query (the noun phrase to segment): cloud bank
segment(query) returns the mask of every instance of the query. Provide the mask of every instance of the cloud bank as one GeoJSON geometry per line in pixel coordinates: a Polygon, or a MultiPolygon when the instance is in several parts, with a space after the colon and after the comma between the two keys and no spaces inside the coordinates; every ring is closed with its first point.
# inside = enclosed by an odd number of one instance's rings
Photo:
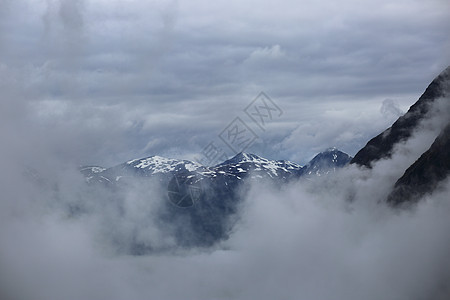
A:
{"type": "MultiPolygon", "coordinates": [[[[446,299],[450,292],[450,269],[448,232],[450,207],[448,201],[450,183],[447,179],[433,195],[428,195],[412,210],[395,211],[383,203],[392,180],[397,174],[387,174],[381,170],[395,162],[385,160],[383,167],[375,167],[373,171],[362,171],[352,167],[344,170],[328,181],[297,183],[283,188],[255,185],[243,205],[241,219],[230,239],[213,249],[180,250],[181,252],[140,256],[131,256],[120,253],[121,244],[128,244],[127,238],[136,234],[140,239],[170,243],[170,239],[154,227],[151,208],[156,204],[140,190],[140,198],[130,196],[125,199],[120,215],[115,209],[114,197],[104,199],[80,194],[92,201],[89,214],[79,218],[69,218],[61,207],[61,200],[70,202],[75,195],[65,194],[64,199],[54,199],[39,189],[23,193],[27,185],[22,182],[21,191],[11,191],[10,201],[2,202],[2,227],[0,234],[3,246],[0,252],[2,294],[13,299],[254,299],[362,299],[446,299]],[[111,243],[111,237],[124,239],[116,243],[111,243]]],[[[67,193],[74,188],[72,183],[61,192],[67,193]]],[[[146,189],[147,194],[157,195],[156,190],[146,189]]]]}
{"type": "MultiPolygon", "coordinates": [[[[240,218],[229,239],[212,248],[179,249],[138,256],[129,255],[129,245],[136,241],[168,247],[175,246],[170,229],[163,226],[155,215],[165,189],[150,181],[138,181],[120,194],[115,191],[108,192],[87,186],[81,176],[67,158],[73,155],[70,151],[63,155],[54,155],[53,136],[39,136],[39,141],[47,146],[37,147],[29,159],[24,160],[20,152],[0,156],[3,164],[0,238],[1,296],[6,299],[114,299],[376,299],[447,299],[450,294],[450,262],[448,255],[450,244],[448,237],[450,205],[448,201],[450,180],[444,181],[434,193],[426,195],[417,205],[403,210],[396,210],[386,205],[385,201],[397,178],[427,149],[446,121],[442,116],[448,114],[448,100],[436,102],[436,107],[408,141],[398,144],[391,158],[378,161],[372,169],[361,169],[353,165],[342,169],[333,176],[301,181],[280,187],[264,183],[255,183],[241,203],[240,218]]],[[[6,143],[11,150],[13,143],[6,143]]]]}

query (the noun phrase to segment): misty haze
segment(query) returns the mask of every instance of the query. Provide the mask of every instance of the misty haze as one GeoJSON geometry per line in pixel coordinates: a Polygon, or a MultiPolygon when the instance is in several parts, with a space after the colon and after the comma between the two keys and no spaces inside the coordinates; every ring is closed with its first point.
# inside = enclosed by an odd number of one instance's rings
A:
{"type": "Polygon", "coordinates": [[[0,300],[294,300],[413,300],[450,300],[450,2],[443,0],[419,1],[297,1],[111,0],[0,0],[0,300]]]}

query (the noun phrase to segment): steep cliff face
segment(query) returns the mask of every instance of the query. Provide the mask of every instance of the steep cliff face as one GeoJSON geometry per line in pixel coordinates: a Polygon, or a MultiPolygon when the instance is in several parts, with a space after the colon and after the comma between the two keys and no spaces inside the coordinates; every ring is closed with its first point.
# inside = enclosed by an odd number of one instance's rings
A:
{"type": "Polygon", "coordinates": [[[388,198],[388,202],[397,205],[407,202],[414,202],[420,197],[427,193],[432,192],[436,188],[439,183],[450,175],[450,123],[436,139],[430,148],[412,165],[406,170],[404,174],[396,183],[393,191],[388,198]]]}
{"type": "Polygon", "coordinates": [[[431,82],[431,83],[415,104],[411,106],[407,113],[399,118],[391,127],[369,141],[355,156],[351,162],[360,165],[365,166],[370,168],[372,163],[383,158],[389,157],[395,144],[410,137],[420,121],[424,119],[429,111],[430,107],[437,99],[450,95],[450,66],[449,66],[431,82]]]}

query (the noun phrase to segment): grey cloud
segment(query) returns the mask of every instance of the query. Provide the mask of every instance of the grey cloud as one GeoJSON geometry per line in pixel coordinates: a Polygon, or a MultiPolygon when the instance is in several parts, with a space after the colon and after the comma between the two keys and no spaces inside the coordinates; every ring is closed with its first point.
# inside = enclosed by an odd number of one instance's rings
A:
{"type": "Polygon", "coordinates": [[[380,112],[384,115],[394,115],[395,117],[399,117],[405,113],[400,109],[398,104],[395,100],[391,99],[385,99],[382,103],[382,105],[380,109],[380,112]]]}
{"type": "Polygon", "coordinates": [[[84,31],[85,23],[84,0],[69,1],[61,0],[47,0],[45,13],[42,16],[45,33],[44,35],[45,39],[46,49],[50,59],[54,58],[59,59],[61,56],[68,63],[72,60],[82,55],[82,50],[87,42],[84,31]]]}
{"type": "Polygon", "coordinates": [[[58,12],[64,26],[68,30],[72,30],[79,31],[83,26],[83,20],[84,0],[71,1],[61,0],[58,12]]]}

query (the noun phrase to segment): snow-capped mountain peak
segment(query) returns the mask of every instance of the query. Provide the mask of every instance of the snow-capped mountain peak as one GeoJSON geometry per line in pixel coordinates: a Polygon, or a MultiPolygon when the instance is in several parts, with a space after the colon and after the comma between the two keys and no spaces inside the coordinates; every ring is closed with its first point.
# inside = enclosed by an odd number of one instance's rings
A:
{"type": "Polygon", "coordinates": [[[278,161],[267,159],[254,154],[240,152],[232,158],[216,166],[215,169],[236,173],[246,173],[251,172],[253,177],[264,177],[268,176],[272,178],[277,177],[286,179],[287,177],[299,175],[303,166],[290,162],[282,160],[278,161]]]}
{"type": "Polygon", "coordinates": [[[260,157],[257,155],[248,153],[240,152],[233,157],[219,164],[220,165],[224,165],[240,163],[251,162],[256,162],[267,161],[267,159],[260,157]]]}
{"type": "Polygon", "coordinates": [[[334,147],[328,149],[316,155],[308,164],[305,168],[305,174],[310,175],[315,175],[319,176],[333,172],[338,168],[342,167],[351,161],[352,157],[334,147]]]}
{"type": "Polygon", "coordinates": [[[172,159],[155,155],[146,158],[140,159],[131,160],[125,163],[128,165],[138,169],[144,169],[153,173],[166,173],[174,171],[183,166],[186,170],[191,171],[195,171],[203,166],[195,162],[184,160],[172,159]]]}

